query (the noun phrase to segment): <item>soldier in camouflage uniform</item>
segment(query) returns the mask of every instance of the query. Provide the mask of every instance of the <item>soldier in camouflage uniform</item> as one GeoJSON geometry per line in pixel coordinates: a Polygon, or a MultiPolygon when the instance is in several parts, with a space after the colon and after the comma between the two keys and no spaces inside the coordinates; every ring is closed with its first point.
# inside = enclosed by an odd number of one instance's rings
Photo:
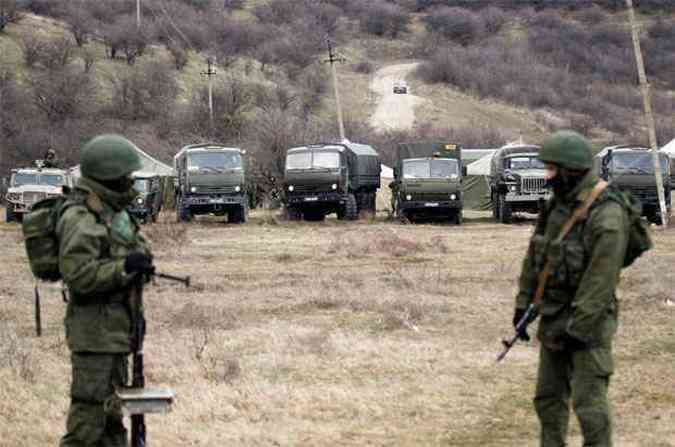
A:
{"type": "MultiPolygon", "coordinates": [[[[613,372],[612,342],[617,326],[618,305],[615,293],[627,246],[629,223],[627,212],[617,201],[611,200],[612,188],[608,188],[596,199],[585,220],[579,221],[561,243],[555,241],[565,223],[591,192],[599,179],[590,172],[592,161],[590,146],[586,139],[574,132],[562,131],[551,135],[543,145],[539,158],[545,163],[547,184],[553,189],[554,194],[539,219],[522,267],[514,317],[514,327],[532,300],[545,259],[550,259],[552,268],[539,309],[541,317],[537,336],[541,343],[538,376],[534,404],[541,424],[540,446],[545,447],[565,447],[571,403],[580,424],[585,446],[607,447],[612,445],[612,422],[607,395],[610,378],[613,372]]],[[[529,340],[527,333],[523,331],[521,338],[529,340]]]]}
{"type": "Polygon", "coordinates": [[[88,142],[83,149],[81,159],[81,178],[76,188],[70,193],[56,230],[60,242],[59,267],[69,291],[69,299],[65,320],[67,343],[71,351],[72,369],[71,401],[67,424],[67,432],[61,440],[61,447],[127,446],[127,434],[120,414],[106,411],[115,388],[127,384],[128,356],[130,349],[131,320],[128,300],[133,281],[138,275],[151,273],[154,269],[150,252],[146,242],[139,232],[139,227],[127,214],[126,207],[136,197],[131,173],[142,167],[134,145],[123,137],[112,135],[102,135],[88,142]]]}

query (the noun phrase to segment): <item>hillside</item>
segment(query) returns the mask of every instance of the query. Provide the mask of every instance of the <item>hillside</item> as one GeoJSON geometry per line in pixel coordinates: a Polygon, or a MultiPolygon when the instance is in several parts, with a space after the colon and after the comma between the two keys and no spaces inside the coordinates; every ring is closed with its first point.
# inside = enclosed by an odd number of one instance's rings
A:
{"type": "MultiPolygon", "coordinates": [[[[599,145],[627,140],[645,141],[640,97],[634,81],[634,64],[624,11],[611,4],[575,9],[498,8],[477,2],[360,2],[345,0],[316,3],[291,0],[224,2],[176,0],[150,0],[144,5],[142,31],[136,30],[134,11],[120,4],[92,6],[77,0],[70,2],[27,1],[20,20],[8,24],[0,35],[0,68],[3,97],[0,169],[30,161],[48,146],[56,146],[67,161],[76,163],[78,146],[87,138],[102,131],[123,132],[158,158],[168,159],[180,145],[211,138],[248,147],[260,166],[280,171],[284,149],[293,144],[336,137],[335,108],[329,70],[323,63],[327,30],[346,62],[337,66],[348,137],[378,145],[387,162],[394,143],[401,138],[443,137],[456,139],[468,146],[494,146],[519,137],[536,142],[550,130],[568,126],[586,133],[599,145]],[[399,99],[386,94],[393,78],[386,72],[402,62],[418,64],[405,75],[413,94],[399,99]],[[205,72],[207,58],[215,59],[215,129],[209,129],[205,72]],[[404,127],[387,125],[387,112],[406,115],[404,127]]],[[[644,1],[641,19],[647,67],[654,86],[654,101],[660,140],[669,140],[673,135],[675,50],[672,13],[644,1]]]]}

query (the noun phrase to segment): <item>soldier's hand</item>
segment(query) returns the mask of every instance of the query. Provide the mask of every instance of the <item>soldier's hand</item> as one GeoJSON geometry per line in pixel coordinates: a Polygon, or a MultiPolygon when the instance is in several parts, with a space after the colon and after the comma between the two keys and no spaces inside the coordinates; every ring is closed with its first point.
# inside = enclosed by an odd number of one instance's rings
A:
{"type": "Polygon", "coordinates": [[[132,252],[127,255],[125,259],[124,265],[124,269],[127,274],[138,273],[150,275],[155,272],[155,266],[154,268],[152,257],[140,252],[132,252]]]}
{"type": "MultiPolygon", "coordinates": [[[[513,322],[514,330],[518,324],[526,313],[526,309],[516,308],[513,318],[513,322]]],[[[518,337],[523,340],[527,342],[531,339],[527,332],[526,327],[518,332],[518,337]]]]}

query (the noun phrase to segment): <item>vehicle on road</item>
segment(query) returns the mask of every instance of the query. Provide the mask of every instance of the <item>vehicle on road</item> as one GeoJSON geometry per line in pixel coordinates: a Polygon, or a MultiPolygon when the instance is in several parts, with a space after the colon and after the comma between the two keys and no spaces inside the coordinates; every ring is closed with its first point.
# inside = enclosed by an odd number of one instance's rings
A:
{"type": "Polygon", "coordinates": [[[133,203],[126,208],[128,212],[145,224],[149,221],[156,222],[158,216],[161,210],[163,202],[164,192],[162,179],[157,173],[139,171],[133,173],[134,181],[134,189],[139,193],[133,203]]]}
{"type": "MultiPolygon", "coordinates": [[[[610,181],[621,189],[628,191],[642,203],[642,214],[652,223],[661,224],[662,220],[655,177],[653,160],[651,150],[643,146],[635,145],[619,145],[605,148],[594,157],[594,169],[597,175],[606,180],[610,181]]],[[[660,152],[658,154],[662,174],[667,212],[670,213],[671,207],[671,192],[672,186],[670,160],[666,153],[660,152]]]]}
{"type": "Polygon", "coordinates": [[[328,214],[336,213],[339,220],[353,220],[358,218],[361,211],[376,213],[376,193],[380,185],[381,162],[378,154],[374,148],[368,145],[348,142],[340,143],[316,144],[288,149],[285,164],[284,192],[286,209],[289,220],[299,220],[322,221],[328,214]]]}
{"type": "Polygon", "coordinates": [[[407,94],[408,90],[407,82],[403,81],[395,81],[393,85],[393,93],[396,94],[407,94]]]}
{"type": "Polygon", "coordinates": [[[397,148],[397,157],[394,169],[394,180],[390,185],[392,192],[392,204],[395,215],[399,218],[413,221],[418,218],[431,217],[441,217],[447,219],[456,224],[462,224],[463,201],[461,188],[463,175],[466,175],[466,168],[462,166],[461,149],[460,144],[436,142],[421,142],[419,143],[400,143],[397,148]]]}
{"type": "Polygon", "coordinates": [[[496,150],[492,156],[490,170],[490,194],[493,217],[501,223],[510,223],[515,212],[539,213],[551,193],[545,188],[544,165],[537,157],[541,146],[518,143],[510,143],[496,150]]]}
{"type": "Polygon", "coordinates": [[[184,146],[174,158],[174,168],[177,176],[178,184],[176,194],[176,204],[177,220],[181,222],[188,222],[196,215],[212,214],[218,216],[227,216],[227,222],[232,223],[243,223],[247,221],[248,215],[248,197],[246,193],[246,171],[243,156],[246,152],[239,148],[226,146],[219,143],[204,143],[184,146]]]}
{"type": "Polygon", "coordinates": [[[29,212],[34,204],[43,199],[60,195],[64,192],[64,187],[68,188],[72,186],[72,179],[68,171],[61,169],[34,167],[34,168],[12,169],[11,176],[8,188],[5,196],[6,202],[6,222],[22,221],[25,213],[29,212]]]}

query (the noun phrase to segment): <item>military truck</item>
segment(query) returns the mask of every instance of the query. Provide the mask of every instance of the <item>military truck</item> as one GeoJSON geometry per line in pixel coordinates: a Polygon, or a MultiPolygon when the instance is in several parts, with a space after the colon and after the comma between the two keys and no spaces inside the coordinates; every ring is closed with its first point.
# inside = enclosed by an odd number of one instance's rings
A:
{"type": "Polygon", "coordinates": [[[133,173],[134,181],[134,189],[139,193],[133,203],[127,207],[128,213],[134,216],[144,223],[149,221],[156,222],[158,216],[161,210],[163,202],[163,184],[162,179],[157,173],[137,171],[133,173]]]}
{"type": "Polygon", "coordinates": [[[421,217],[443,217],[456,224],[461,224],[463,204],[461,186],[463,177],[467,173],[462,164],[461,153],[461,145],[452,143],[422,142],[420,143],[400,143],[397,147],[397,156],[394,168],[394,180],[390,186],[392,190],[392,204],[395,216],[412,221],[421,217]]]}
{"type": "Polygon", "coordinates": [[[514,212],[538,213],[551,193],[545,188],[544,165],[537,157],[541,146],[518,143],[510,143],[496,150],[492,156],[489,176],[491,202],[493,217],[501,223],[510,223],[514,212]]]}
{"type": "Polygon", "coordinates": [[[72,179],[68,171],[62,169],[48,168],[42,168],[39,163],[38,166],[33,168],[13,169],[5,198],[6,200],[6,222],[22,221],[24,214],[30,211],[33,205],[37,202],[43,199],[59,195],[63,193],[63,187],[72,187],[72,179]]]}
{"type": "MultiPolygon", "coordinates": [[[[597,175],[619,187],[630,192],[641,201],[643,207],[642,214],[652,223],[661,224],[662,219],[657,191],[652,154],[650,149],[637,145],[621,145],[606,147],[594,157],[594,169],[597,175]]],[[[672,183],[669,156],[660,151],[658,155],[661,168],[667,210],[670,214],[671,204],[671,195],[672,183]]]]}
{"type": "Polygon", "coordinates": [[[381,162],[378,154],[374,148],[368,145],[346,142],[339,143],[316,144],[288,149],[285,163],[285,174],[283,183],[286,209],[289,220],[299,220],[322,221],[327,214],[336,213],[339,220],[356,220],[361,211],[376,213],[376,193],[380,185],[381,162]]]}
{"type": "Polygon", "coordinates": [[[177,220],[181,222],[188,222],[196,215],[212,214],[218,216],[227,215],[228,223],[243,223],[247,221],[248,215],[248,198],[246,192],[246,185],[245,164],[243,158],[245,151],[239,148],[226,146],[219,143],[204,143],[185,146],[174,156],[174,168],[176,172],[178,184],[176,194],[176,204],[177,220]]]}

